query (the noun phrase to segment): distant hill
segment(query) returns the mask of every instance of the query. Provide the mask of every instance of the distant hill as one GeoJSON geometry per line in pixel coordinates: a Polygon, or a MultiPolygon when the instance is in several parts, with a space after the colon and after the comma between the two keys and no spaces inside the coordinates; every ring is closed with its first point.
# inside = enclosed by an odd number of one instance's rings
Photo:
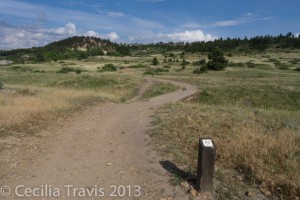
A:
{"type": "Polygon", "coordinates": [[[251,38],[219,38],[213,41],[204,41],[188,43],[181,42],[175,43],[171,42],[167,43],[162,42],[154,44],[119,44],[103,39],[94,37],[76,36],[59,41],[51,43],[43,47],[38,47],[26,49],[19,49],[7,51],[0,51],[0,60],[10,60],[19,63],[54,61],[61,59],[75,58],[80,59],[84,59],[90,56],[105,55],[119,56],[138,55],[147,55],[167,52],[176,50],[177,51],[189,52],[193,53],[200,52],[210,52],[217,47],[229,53],[228,55],[233,54],[246,54],[253,52],[260,52],[267,51],[271,49],[300,49],[300,35],[295,35],[290,32],[285,35],[272,36],[268,35],[264,36],[258,36],[251,38]]]}
{"type": "Polygon", "coordinates": [[[0,51],[0,58],[13,61],[22,63],[27,62],[42,62],[47,61],[72,58],[83,59],[90,57],[88,56],[107,55],[116,55],[114,56],[130,55],[130,50],[125,46],[120,45],[116,43],[113,43],[109,40],[93,37],[78,36],[74,36],[60,41],[53,42],[43,47],[35,47],[27,49],[18,49],[6,51],[0,51]]]}

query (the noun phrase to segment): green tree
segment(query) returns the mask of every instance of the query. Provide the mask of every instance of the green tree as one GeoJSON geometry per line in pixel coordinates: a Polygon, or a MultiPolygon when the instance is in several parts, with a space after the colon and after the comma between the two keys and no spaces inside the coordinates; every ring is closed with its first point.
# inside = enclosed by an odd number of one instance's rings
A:
{"type": "Polygon", "coordinates": [[[155,57],[154,57],[152,61],[153,66],[154,65],[158,65],[159,63],[158,59],[155,57]]]}
{"type": "Polygon", "coordinates": [[[224,70],[228,63],[228,61],[225,57],[221,49],[217,48],[215,49],[213,49],[208,55],[209,62],[208,60],[207,64],[207,68],[210,70],[224,70]]]}

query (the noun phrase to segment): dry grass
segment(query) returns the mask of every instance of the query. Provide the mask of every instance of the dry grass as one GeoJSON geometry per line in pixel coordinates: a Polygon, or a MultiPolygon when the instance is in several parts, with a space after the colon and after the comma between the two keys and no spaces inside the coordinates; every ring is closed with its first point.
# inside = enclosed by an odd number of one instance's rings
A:
{"type": "Polygon", "coordinates": [[[287,126],[282,126],[285,122],[286,116],[292,117],[297,120],[294,123],[300,124],[300,114],[296,112],[292,113],[261,110],[244,109],[231,106],[194,105],[180,103],[170,105],[161,110],[157,123],[158,127],[153,134],[157,146],[160,152],[166,157],[174,158],[175,162],[187,169],[191,168],[196,170],[197,153],[198,141],[199,137],[212,137],[216,143],[217,149],[217,160],[218,165],[227,168],[235,169],[243,173],[250,182],[256,181],[260,186],[280,195],[293,199],[297,195],[299,195],[300,184],[300,176],[299,172],[300,160],[299,156],[300,142],[300,138],[299,131],[287,126]]]}
{"type": "Polygon", "coordinates": [[[56,89],[54,88],[29,87],[23,88],[19,86],[9,86],[15,89],[6,90],[0,93],[0,121],[1,135],[10,135],[16,131],[25,134],[29,131],[31,131],[36,128],[40,128],[40,125],[45,125],[50,120],[52,120],[59,116],[75,110],[81,109],[88,105],[98,102],[111,101],[118,101],[128,95],[128,91],[119,91],[119,93],[113,90],[115,92],[104,91],[96,92],[92,90],[56,89]]]}
{"type": "Polygon", "coordinates": [[[172,92],[173,92],[179,89],[179,87],[174,85],[170,83],[155,83],[147,89],[143,94],[141,97],[141,99],[148,99],[153,97],[158,96],[172,92]]]}
{"type": "Polygon", "coordinates": [[[60,116],[64,116],[74,111],[81,109],[98,102],[121,102],[133,97],[138,89],[141,79],[136,77],[109,73],[107,74],[92,73],[86,72],[80,75],[76,74],[59,74],[51,72],[42,73],[22,72],[24,73],[0,70],[1,79],[4,80],[4,90],[0,90],[0,135],[5,136],[11,135],[17,133],[23,135],[34,132],[46,125],[51,121],[55,120],[60,116]]]}
{"type": "MultiPolygon", "coordinates": [[[[152,133],[157,149],[166,157],[171,158],[182,167],[188,171],[191,167],[195,172],[196,166],[198,141],[199,137],[212,137],[217,145],[217,178],[221,179],[219,174],[225,174],[219,169],[230,169],[239,171],[247,179],[246,183],[251,183],[255,187],[267,189],[282,199],[294,199],[300,197],[300,175],[299,171],[300,161],[300,89],[300,74],[295,72],[264,69],[229,68],[221,72],[211,72],[200,75],[188,75],[189,71],[179,72],[183,75],[177,77],[165,76],[170,79],[191,83],[199,86],[202,92],[193,104],[182,103],[172,104],[160,110],[155,129],[152,133]]],[[[229,196],[235,193],[235,186],[226,189],[229,196]]],[[[238,185],[239,180],[235,180],[235,184],[238,185]]],[[[227,183],[228,179],[220,182],[227,183]]]]}

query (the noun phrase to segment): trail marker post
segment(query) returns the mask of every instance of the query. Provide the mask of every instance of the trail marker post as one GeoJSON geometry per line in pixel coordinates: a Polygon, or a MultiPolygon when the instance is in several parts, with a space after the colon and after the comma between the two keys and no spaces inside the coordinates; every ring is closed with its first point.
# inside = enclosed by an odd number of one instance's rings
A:
{"type": "Polygon", "coordinates": [[[213,187],[214,167],[215,163],[216,151],[215,146],[211,138],[200,138],[199,141],[198,161],[197,176],[197,190],[200,191],[213,191],[213,187]]]}

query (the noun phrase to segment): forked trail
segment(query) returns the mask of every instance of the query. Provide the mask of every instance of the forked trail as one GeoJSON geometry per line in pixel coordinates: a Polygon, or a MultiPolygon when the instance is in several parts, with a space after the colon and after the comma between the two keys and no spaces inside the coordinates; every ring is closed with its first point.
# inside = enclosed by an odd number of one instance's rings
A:
{"type": "MultiPolygon", "coordinates": [[[[78,117],[67,126],[60,129],[55,133],[55,138],[48,142],[47,147],[47,151],[39,154],[36,158],[32,159],[32,163],[17,169],[14,178],[5,184],[11,186],[11,194],[4,199],[18,199],[17,195],[26,195],[26,188],[28,188],[28,194],[30,197],[24,199],[33,199],[34,193],[40,196],[35,199],[133,199],[176,199],[180,200],[189,199],[188,195],[183,192],[180,188],[171,186],[168,181],[169,178],[165,169],[161,166],[159,162],[162,158],[149,146],[149,137],[146,133],[156,109],[167,103],[175,102],[196,92],[197,88],[187,84],[171,81],[167,81],[186,89],[174,92],[153,98],[148,101],[139,101],[137,97],[126,103],[110,103],[100,106],[89,108],[82,116],[78,117]],[[30,191],[36,188],[38,188],[34,191],[30,191]],[[54,198],[55,195],[60,197],[54,198]]],[[[147,79],[147,83],[143,88],[155,81],[164,81],[156,79],[147,79]]],[[[47,134],[51,136],[51,130],[47,130],[47,134]]]]}

